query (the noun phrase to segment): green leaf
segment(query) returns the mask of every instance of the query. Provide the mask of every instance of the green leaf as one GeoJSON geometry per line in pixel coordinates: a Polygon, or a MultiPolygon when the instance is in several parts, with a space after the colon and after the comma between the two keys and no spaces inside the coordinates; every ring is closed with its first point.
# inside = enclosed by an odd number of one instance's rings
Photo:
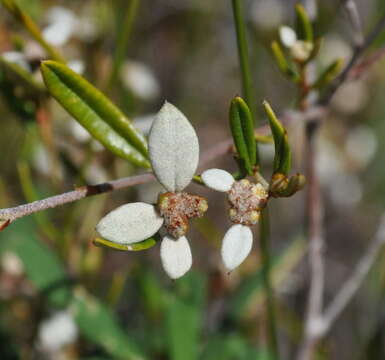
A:
{"type": "Polygon", "coordinates": [[[55,306],[62,307],[66,305],[70,299],[71,295],[71,291],[68,285],[69,278],[56,255],[45,245],[40,242],[36,235],[36,230],[32,218],[22,218],[2,232],[0,234],[0,252],[9,251],[14,252],[22,261],[27,276],[37,289],[45,293],[49,302],[55,306]]]}
{"type": "Polygon", "coordinates": [[[297,3],[295,6],[296,17],[295,24],[296,31],[298,38],[298,39],[307,41],[312,43],[313,41],[313,28],[309,17],[305,9],[302,4],[297,3]]]}
{"type": "Polygon", "coordinates": [[[40,97],[46,93],[46,91],[43,84],[39,82],[33,77],[31,73],[26,70],[26,69],[15,63],[10,62],[0,57],[0,65],[4,72],[8,78],[13,80],[17,85],[22,87],[24,92],[24,96],[29,96],[35,98],[40,97]]]}
{"type": "Polygon", "coordinates": [[[257,147],[254,132],[253,122],[251,113],[247,105],[243,99],[239,97],[235,97],[232,101],[230,107],[230,125],[233,138],[241,163],[244,167],[247,173],[251,175],[254,167],[257,163],[257,147]]]}
{"type": "Polygon", "coordinates": [[[168,307],[166,317],[166,327],[169,352],[171,360],[194,360],[198,359],[199,349],[199,336],[202,325],[202,320],[206,290],[205,282],[203,278],[196,273],[191,272],[183,278],[177,281],[177,287],[176,292],[180,295],[170,300],[168,307]]]}
{"type": "Polygon", "coordinates": [[[248,343],[241,337],[235,333],[228,335],[218,335],[210,337],[210,338],[204,349],[200,360],[235,360],[233,359],[242,360],[240,359],[246,360],[250,359],[257,360],[273,360],[273,357],[265,350],[256,349],[255,347],[248,343]]]}
{"type": "Polygon", "coordinates": [[[318,89],[323,88],[329,84],[338,74],[341,71],[344,61],[341,57],[332,62],[319,76],[315,82],[312,86],[314,88],[318,89]]]}
{"type": "Polygon", "coordinates": [[[145,140],[142,136],[120,110],[114,105],[98,90],[94,87],[86,80],[63,64],[52,61],[43,61],[41,67],[42,74],[48,90],[55,99],[95,138],[99,141],[108,149],[115,154],[139,166],[149,168],[150,165],[147,159],[147,145],[145,140]]]}
{"type": "Polygon", "coordinates": [[[146,250],[156,245],[160,238],[159,234],[155,234],[155,235],[149,238],[139,242],[126,245],[113,242],[99,237],[94,239],[93,243],[97,246],[101,246],[109,248],[116,250],[125,251],[139,251],[146,250]]]}
{"type": "Polygon", "coordinates": [[[0,2],[11,15],[20,23],[21,23],[30,34],[45,50],[49,56],[53,59],[61,62],[65,62],[65,60],[62,56],[59,51],[46,41],[42,35],[40,29],[30,16],[24,12],[20,6],[13,0],[0,0],[0,2]]]}
{"type": "Polygon", "coordinates": [[[277,41],[273,41],[271,44],[271,49],[275,60],[279,69],[284,75],[288,77],[294,81],[297,81],[299,77],[297,73],[293,70],[286,58],[280,45],[277,41]]]}
{"type": "Polygon", "coordinates": [[[90,341],[100,345],[108,351],[115,359],[134,360],[143,360],[145,357],[135,344],[130,340],[118,325],[117,319],[111,311],[94,297],[88,294],[81,288],[77,288],[74,293],[74,297],[70,305],[76,321],[83,335],[90,341]]]}
{"type": "Polygon", "coordinates": [[[273,174],[278,173],[286,175],[288,174],[291,168],[291,151],[286,130],[279,121],[271,107],[267,101],[263,101],[263,105],[268,117],[271,130],[274,140],[275,150],[274,165],[273,174]]]}

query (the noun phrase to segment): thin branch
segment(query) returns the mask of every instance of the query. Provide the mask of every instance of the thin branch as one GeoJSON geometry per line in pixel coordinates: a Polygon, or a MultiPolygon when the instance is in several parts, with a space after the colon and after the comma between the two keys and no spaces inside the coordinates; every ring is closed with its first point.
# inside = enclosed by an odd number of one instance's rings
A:
{"type": "Polygon", "coordinates": [[[124,188],[152,181],[154,177],[151,173],[124,178],[95,185],[88,185],[80,187],[72,191],[40,200],[10,208],[0,210],[0,221],[7,224],[17,219],[37,212],[69,203],[91,196],[124,188]]]}
{"type": "Polygon", "coordinates": [[[310,288],[307,303],[307,307],[306,311],[304,337],[300,346],[297,359],[302,360],[310,359],[317,341],[316,332],[318,321],[322,313],[325,271],[324,264],[323,206],[319,181],[316,173],[315,164],[315,158],[316,152],[315,148],[314,137],[320,123],[315,121],[307,124],[306,134],[307,144],[306,172],[307,180],[307,195],[306,204],[307,224],[309,244],[310,288]]]}
{"type": "Polygon", "coordinates": [[[349,62],[345,68],[342,72],[335,80],[332,84],[329,89],[323,97],[319,100],[318,104],[324,106],[328,104],[335,93],[339,88],[347,79],[351,70],[352,70],[365,51],[370,47],[380,33],[384,30],[385,26],[385,13],[380,19],[376,25],[366,38],[362,45],[356,47],[351,58],[349,62]]]}
{"type": "Polygon", "coordinates": [[[360,288],[362,285],[367,275],[377,258],[383,245],[385,244],[385,215],[383,215],[380,222],[378,229],[373,239],[366,252],[361,258],[354,271],[334,298],[326,309],[322,318],[323,325],[320,336],[324,336],[329,330],[360,288]]]}

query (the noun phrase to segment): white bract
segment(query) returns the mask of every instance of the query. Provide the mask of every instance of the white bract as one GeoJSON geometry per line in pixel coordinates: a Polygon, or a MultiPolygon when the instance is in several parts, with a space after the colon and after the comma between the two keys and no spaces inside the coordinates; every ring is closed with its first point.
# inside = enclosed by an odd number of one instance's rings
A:
{"type": "Polygon", "coordinates": [[[154,173],[160,183],[166,188],[167,192],[160,195],[156,206],[140,202],[126,204],[114,210],[101,219],[96,228],[101,237],[107,240],[120,245],[126,245],[129,250],[131,245],[143,241],[156,234],[163,225],[168,234],[162,238],[161,249],[161,258],[162,264],[167,274],[174,279],[181,277],[189,270],[192,264],[192,259],[190,247],[185,235],[188,228],[188,219],[201,216],[207,209],[207,203],[205,199],[182,191],[191,181],[198,164],[199,152],[199,145],[195,131],[187,119],[175,106],[166,102],[154,119],[149,136],[149,155],[154,173]]]}
{"type": "Polygon", "coordinates": [[[220,169],[210,169],[203,172],[201,175],[202,180],[206,186],[215,190],[223,192],[227,192],[230,206],[229,216],[233,224],[226,233],[223,239],[221,251],[222,260],[226,268],[231,271],[242,263],[251,251],[253,238],[250,227],[258,222],[260,212],[264,206],[268,198],[268,191],[259,183],[253,183],[246,179],[236,181],[230,173],[220,169]]]}

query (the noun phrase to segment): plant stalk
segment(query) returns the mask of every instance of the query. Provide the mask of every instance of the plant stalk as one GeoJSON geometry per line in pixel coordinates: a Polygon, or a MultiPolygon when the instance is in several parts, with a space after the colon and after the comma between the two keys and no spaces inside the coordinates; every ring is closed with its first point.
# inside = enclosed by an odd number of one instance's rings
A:
{"type": "Polygon", "coordinates": [[[232,6],[237,38],[238,52],[239,60],[242,82],[242,94],[246,102],[249,107],[255,123],[255,110],[253,98],[253,93],[252,80],[250,70],[249,58],[247,42],[246,38],[245,21],[243,16],[242,7],[242,0],[232,0],[232,6]]]}
{"type": "Polygon", "coordinates": [[[276,321],[274,293],[271,278],[271,259],[269,239],[270,235],[269,226],[269,217],[268,206],[261,213],[259,231],[260,237],[259,241],[260,247],[262,266],[262,279],[267,301],[266,305],[267,309],[268,323],[268,342],[270,353],[274,360],[279,360],[279,351],[277,335],[276,321]]]}

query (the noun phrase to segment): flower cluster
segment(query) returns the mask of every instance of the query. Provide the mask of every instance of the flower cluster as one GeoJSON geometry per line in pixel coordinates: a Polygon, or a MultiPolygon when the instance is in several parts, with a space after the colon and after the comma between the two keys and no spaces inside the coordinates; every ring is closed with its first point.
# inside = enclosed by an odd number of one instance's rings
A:
{"type": "MultiPolygon", "coordinates": [[[[174,279],[181,277],[189,270],[192,264],[192,257],[190,247],[186,235],[190,219],[203,216],[208,207],[206,199],[200,196],[190,194],[184,191],[192,179],[197,168],[199,156],[199,145],[195,131],[185,116],[174,106],[166,102],[155,118],[149,134],[149,155],[154,174],[166,191],[158,195],[158,202],[154,205],[139,202],[122,205],[105,216],[98,224],[96,229],[103,239],[132,249],[133,244],[145,243],[163,227],[165,234],[161,242],[160,251],[161,261],[164,269],[169,276],[174,279]]],[[[230,271],[240,265],[251,251],[253,240],[251,227],[257,223],[261,212],[269,199],[269,192],[266,185],[246,179],[235,180],[231,174],[221,169],[208,169],[201,174],[201,179],[206,186],[218,191],[227,193],[229,206],[229,219],[233,224],[223,238],[221,253],[224,265],[230,271]]]]}
{"type": "Polygon", "coordinates": [[[144,241],[158,232],[163,225],[166,233],[161,242],[160,254],[163,267],[167,274],[174,279],[183,276],[190,268],[192,264],[192,257],[190,247],[186,236],[189,219],[202,216],[208,208],[207,201],[202,197],[183,192],[185,188],[191,181],[197,168],[199,157],[199,148],[198,139],[193,128],[187,119],[175,106],[166,102],[155,118],[149,136],[149,154],[154,174],[167,191],[159,195],[158,202],[155,206],[141,202],[125,204],[114,210],[101,219],[96,228],[101,237],[111,242],[127,246],[144,241]]]}
{"type": "Polygon", "coordinates": [[[259,219],[261,210],[264,208],[268,199],[268,191],[259,183],[253,183],[246,179],[236,181],[230,173],[220,169],[210,169],[203,172],[201,176],[205,185],[212,189],[222,192],[228,193],[228,201],[230,206],[229,215],[230,219],[233,224],[226,233],[223,239],[221,253],[224,264],[229,271],[240,265],[251,251],[253,239],[252,233],[250,227],[256,224],[259,219]]]}

